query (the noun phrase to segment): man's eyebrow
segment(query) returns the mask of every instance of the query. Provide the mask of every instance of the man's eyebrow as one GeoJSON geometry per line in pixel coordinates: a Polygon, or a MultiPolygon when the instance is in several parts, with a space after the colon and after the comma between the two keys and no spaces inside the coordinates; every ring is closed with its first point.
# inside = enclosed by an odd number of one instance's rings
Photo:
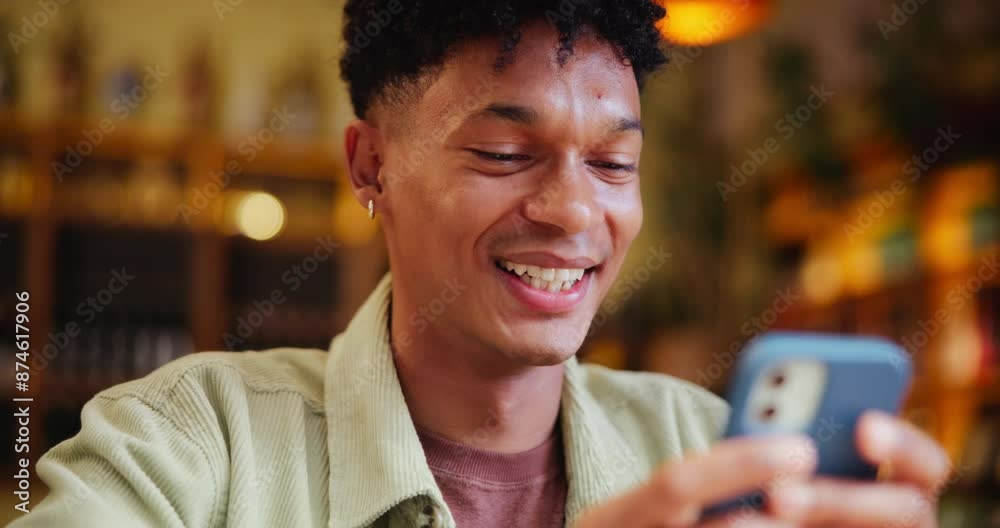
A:
{"type": "MultiPolygon", "coordinates": [[[[541,121],[541,117],[538,111],[533,108],[521,105],[500,103],[492,103],[471,115],[469,119],[488,117],[499,118],[528,126],[535,125],[541,121]]],[[[637,131],[644,136],[644,129],[639,119],[628,117],[622,117],[613,121],[610,131],[617,133],[631,131],[637,131]]]]}
{"type": "Polygon", "coordinates": [[[491,117],[496,117],[514,122],[520,124],[530,126],[536,124],[540,121],[540,115],[535,109],[528,107],[519,105],[498,103],[493,103],[474,113],[470,118],[491,117]]]}
{"type": "Polygon", "coordinates": [[[623,117],[615,121],[612,127],[612,132],[625,132],[634,130],[640,132],[640,134],[644,136],[644,129],[639,119],[623,117]]]}

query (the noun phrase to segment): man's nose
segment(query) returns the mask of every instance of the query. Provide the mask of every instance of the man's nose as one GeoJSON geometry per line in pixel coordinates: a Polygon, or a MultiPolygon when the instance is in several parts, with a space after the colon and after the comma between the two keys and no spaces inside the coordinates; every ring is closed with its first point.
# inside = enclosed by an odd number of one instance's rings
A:
{"type": "Polygon", "coordinates": [[[521,213],[530,221],[556,229],[565,234],[574,234],[587,231],[600,217],[600,212],[595,199],[595,180],[588,175],[586,166],[579,162],[563,163],[556,172],[540,182],[534,192],[525,199],[521,213]]]}

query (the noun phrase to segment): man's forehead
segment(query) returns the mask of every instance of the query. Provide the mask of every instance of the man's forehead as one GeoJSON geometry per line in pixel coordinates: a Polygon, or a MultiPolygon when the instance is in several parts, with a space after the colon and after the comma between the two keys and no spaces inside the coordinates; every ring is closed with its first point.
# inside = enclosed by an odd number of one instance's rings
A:
{"type": "Polygon", "coordinates": [[[638,123],[639,96],[633,70],[620,59],[610,44],[596,37],[581,36],[574,43],[573,54],[564,60],[559,60],[560,43],[556,32],[542,28],[525,32],[509,62],[501,68],[495,67],[499,51],[494,41],[482,40],[464,45],[451,53],[445,63],[413,86],[419,93],[415,93],[409,109],[389,109],[387,118],[409,116],[414,127],[458,125],[457,121],[489,117],[505,119],[523,124],[533,124],[550,115],[568,100],[590,96],[615,100],[630,108],[632,112],[619,112],[625,121],[620,128],[624,130],[641,129],[638,123]]]}

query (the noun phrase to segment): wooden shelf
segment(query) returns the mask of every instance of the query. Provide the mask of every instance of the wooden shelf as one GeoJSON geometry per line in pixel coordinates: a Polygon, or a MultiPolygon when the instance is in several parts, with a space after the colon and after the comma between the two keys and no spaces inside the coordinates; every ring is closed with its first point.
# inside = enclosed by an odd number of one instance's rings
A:
{"type": "Polygon", "coordinates": [[[253,160],[247,161],[250,156],[240,151],[238,146],[231,145],[226,149],[227,160],[235,160],[244,172],[255,174],[314,181],[321,181],[338,184],[343,171],[342,160],[333,153],[332,143],[314,141],[292,142],[288,140],[276,139],[261,150],[253,152],[253,160]]]}
{"type": "MultiPolygon", "coordinates": [[[[51,163],[66,160],[67,151],[88,140],[83,130],[100,130],[102,116],[65,116],[49,121],[33,121],[17,111],[0,108],[0,145],[16,152],[20,171],[29,176],[32,190],[30,208],[0,211],[0,219],[23,228],[24,249],[18,252],[24,274],[13,288],[30,290],[32,297],[32,346],[37,351],[47,343],[61,299],[56,298],[59,233],[63,227],[77,227],[86,231],[123,230],[189,236],[191,244],[187,278],[175,287],[187,289],[186,324],[194,350],[225,350],[222,337],[235,322],[228,313],[235,310],[227,286],[233,252],[241,237],[222,232],[212,220],[209,208],[192,218],[190,225],[177,216],[169,223],[144,222],[138,216],[122,221],[90,214],[85,208],[69,210],[68,202],[61,200],[77,189],[58,182],[51,163]]],[[[82,157],[91,162],[137,164],[148,161],[176,166],[178,179],[173,181],[185,201],[216,184],[212,176],[226,171],[228,161],[238,162],[241,172],[232,176],[228,188],[239,189],[243,181],[282,191],[308,192],[314,185],[333,205],[344,169],[335,144],[323,139],[277,138],[255,152],[252,160],[240,149],[242,138],[230,138],[202,130],[168,130],[118,120],[116,116],[108,116],[115,128],[109,133],[103,131],[92,152],[82,157]]],[[[385,257],[382,249],[355,248],[350,252],[336,252],[337,264],[330,269],[333,292],[322,301],[331,321],[338,321],[337,314],[352,312],[363,299],[355,290],[369,291],[383,273],[372,260],[385,257]]],[[[31,377],[31,391],[23,396],[34,396],[39,416],[55,405],[81,404],[103,389],[126,379],[113,372],[96,374],[48,368],[31,377]]],[[[257,252],[304,258],[312,254],[317,235],[325,237],[329,230],[314,234],[304,231],[315,222],[291,223],[278,238],[264,242],[246,240],[257,252]]],[[[47,438],[44,420],[33,421],[31,453],[38,457],[47,438]]]]}
{"type": "Polygon", "coordinates": [[[87,116],[70,116],[39,127],[35,134],[44,136],[51,142],[56,142],[57,161],[66,157],[66,147],[76,149],[81,142],[93,144],[93,153],[86,156],[87,159],[115,161],[131,161],[145,157],[159,157],[171,160],[183,161],[188,159],[194,150],[200,148],[217,148],[215,139],[199,131],[172,132],[129,123],[123,123],[113,117],[95,118],[87,116]],[[92,131],[96,141],[90,141],[83,131],[92,131]]]}
{"type": "Polygon", "coordinates": [[[75,149],[80,142],[93,143],[94,149],[85,159],[105,161],[135,161],[147,157],[158,157],[169,161],[190,162],[206,157],[218,165],[217,170],[224,170],[226,160],[236,160],[244,171],[269,177],[338,182],[343,172],[343,162],[332,140],[309,138],[296,139],[280,137],[252,151],[252,157],[245,147],[241,150],[241,141],[229,140],[215,133],[200,129],[178,130],[159,129],[145,125],[121,122],[117,117],[80,116],[65,116],[49,122],[29,123],[20,113],[9,110],[0,110],[0,121],[6,125],[0,129],[0,142],[30,143],[49,151],[52,161],[65,160],[67,147],[75,149]],[[89,142],[84,134],[85,130],[102,130],[99,141],[89,142]],[[104,133],[101,127],[103,119],[115,127],[109,133],[104,133]]]}

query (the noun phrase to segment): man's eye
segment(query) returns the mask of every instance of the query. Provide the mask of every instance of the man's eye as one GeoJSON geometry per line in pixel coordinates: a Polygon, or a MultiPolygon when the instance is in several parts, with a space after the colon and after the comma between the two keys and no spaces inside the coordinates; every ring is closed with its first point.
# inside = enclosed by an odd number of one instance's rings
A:
{"type": "Polygon", "coordinates": [[[474,149],[469,149],[470,152],[483,159],[488,161],[503,162],[507,162],[522,161],[530,158],[526,155],[521,154],[501,153],[491,152],[474,149]]]}
{"type": "Polygon", "coordinates": [[[597,161],[588,162],[590,165],[598,168],[615,171],[630,172],[635,172],[636,168],[634,164],[625,165],[611,162],[597,161]]]}

